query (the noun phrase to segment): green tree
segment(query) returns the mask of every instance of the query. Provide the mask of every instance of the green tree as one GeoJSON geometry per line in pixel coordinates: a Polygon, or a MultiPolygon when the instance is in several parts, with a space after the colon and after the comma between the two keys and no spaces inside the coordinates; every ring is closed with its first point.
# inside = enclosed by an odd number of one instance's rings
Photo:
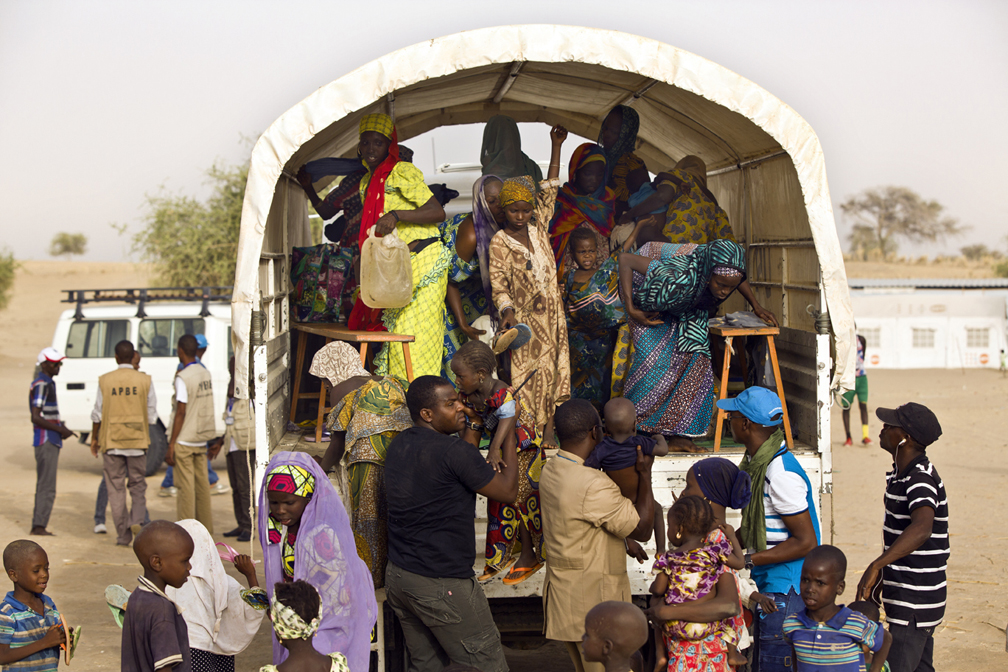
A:
{"type": "Polygon", "coordinates": [[[889,186],[865,190],[859,195],[850,197],[840,206],[845,216],[850,217],[854,222],[850,238],[853,252],[861,254],[866,260],[871,253],[879,253],[886,260],[898,251],[899,238],[911,242],[933,242],[960,234],[966,229],[951,217],[943,216],[944,207],[936,201],[925,200],[912,190],[905,187],[889,186]]]}
{"type": "Polygon", "coordinates": [[[15,260],[12,252],[5,248],[3,252],[0,252],[0,310],[4,310],[8,306],[13,288],[15,277],[15,272],[19,265],[15,260]]]}
{"type": "Polygon", "coordinates": [[[989,249],[984,243],[979,243],[966,246],[960,248],[960,251],[963,257],[970,261],[979,261],[989,256],[993,256],[996,251],[989,249]]]}
{"type": "Polygon", "coordinates": [[[150,213],[146,216],[144,229],[134,237],[134,248],[144,260],[153,263],[156,283],[166,286],[216,286],[233,284],[234,278],[242,206],[247,178],[247,165],[225,167],[217,163],[207,171],[213,194],[203,203],[187,196],[173,196],[162,194],[147,197],[150,213]]]}
{"type": "Polygon", "coordinates": [[[60,256],[83,255],[87,249],[87,237],[81,233],[74,234],[63,232],[55,234],[51,242],[49,252],[51,256],[60,256]]]}

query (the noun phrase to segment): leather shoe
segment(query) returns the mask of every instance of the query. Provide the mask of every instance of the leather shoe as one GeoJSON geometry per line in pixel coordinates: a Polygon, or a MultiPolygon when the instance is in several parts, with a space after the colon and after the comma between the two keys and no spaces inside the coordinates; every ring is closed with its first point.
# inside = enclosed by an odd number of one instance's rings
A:
{"type": "Polygon", "coordinates": [[[251,535],[250,531],[241,531],[237,536],[237,542],[247,542],[251,541],[251,535]]]}
{"type": "Polygon", "coordinates": [[[224,537],[236,537],[241,534],[242,530],[241,528],[236,528],[223,534],[224,537]]]}

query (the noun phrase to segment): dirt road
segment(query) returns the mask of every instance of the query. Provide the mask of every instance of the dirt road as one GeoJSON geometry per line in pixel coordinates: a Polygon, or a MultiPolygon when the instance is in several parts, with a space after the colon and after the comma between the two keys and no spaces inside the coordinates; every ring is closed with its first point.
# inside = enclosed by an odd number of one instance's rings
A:
{"type": "MultiPolygon", "coordinates": [[[[1008,482],[1008,401],[1008,380],[991,371],[878,371],[870,373],[871,408],[914,400],[932,407],[944,425],[944,437],[928,452],[945,481],[950,502],[952,557],[949,570],[949,605],[946,621],[936,634],[936,668],[944,670],[987,670],[1008,668],[1003,628],[1008,620],[1008,571],[1004,560],[1008,546],[1008,517],[1004,505],[1008,482]]],[[[58,303],[58,289],[140,286],[146,283],[143,267],[121,264],[29,262],[19,272],[13,303],[0,317],[0,451],[6,467],[0,474],[0,544],[26,535],[31,524],[35,475],[26,396],[37,351],[50,344],[56,319],[65,306],[58,303]]],[[[139,567],[131,550],[115,547],[114,535],[93,535],[94,498],[101,475],[100,465],[81,444],[68,443],[61,456],[57,497],[50,528],[57,536],[43,540],[52,567],[48,593],[72,623],[84,624],[84,635],[72,668],[91,671],[119,669],[119,632],[103,602],[102,591],[111,582],[134,588],[139,567]]],[[[872,446],[842,447],[843,433],[839,410],[834,410],[834,509],[833,542],[848,553],[847,599],[851,597],[863,568],[880,550],[884,474],[891,461],[877,446],[878,422],[872,417],[872,446]]],[[[550,647],[511,655],[512,670],[560,671],[572,668],[560,649],[550,647]]],[[[251,648],[239,656],[236,670],[253,671],[269,660],[270,642],[268,626],[264,626],[251,648]]],[[[147,480],[151,518],[174,518],[174,499],[157,497],[160,475],[147,480]]],[[[230,497],[213,497],[214,524],[218,534],[234,526],[230,497]]],[[[829,497],[824,499],[824,518],[828,518],[829,497]]],[[[827,524],[823,541],[828,541],[831,533],[827,524]]]]}

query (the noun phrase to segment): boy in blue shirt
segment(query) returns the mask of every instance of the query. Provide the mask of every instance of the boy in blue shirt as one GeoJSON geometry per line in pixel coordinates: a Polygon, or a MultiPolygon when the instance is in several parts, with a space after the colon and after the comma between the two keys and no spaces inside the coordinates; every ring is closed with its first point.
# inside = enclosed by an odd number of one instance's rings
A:
{"type": "Polygon", "coordinates": [[[3,553],[4,568],[14,585],[14,590],[8,593],[0,605],[0,663],[5,671],[34,672],[55,672],[58,666],[60,646],[65,643],[65,631],[62,626],[62,619],[52,600],[43,594],[49,579],[49,564],[47,554],[37,543],[26,540],[18,540],[8,544],[3,553]]]}
{"type": "Polygon", "coordinates": [[[870,672],[881,672],[892,641],[891,635],[878,624],[862,614],[847,607],[836,604],[836,597],[843,593],[845,586],[846,558],[840,549],[829,545],[822,545],[807,553],[801,572],[801,597],[807,608],[786,617],[783,627],[784,638],[791,644],[797,664],[796,672],[866,672],[865,656],[862,646],[866,646],[873,655],[870,672]]]}

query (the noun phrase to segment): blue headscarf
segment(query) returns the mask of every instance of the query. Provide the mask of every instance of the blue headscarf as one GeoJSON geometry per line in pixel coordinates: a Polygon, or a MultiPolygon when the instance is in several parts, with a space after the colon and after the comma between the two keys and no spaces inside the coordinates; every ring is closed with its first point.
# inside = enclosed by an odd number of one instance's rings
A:
{"type": "Polygon", "coordinates": [[[708,500],[731,509],[741,509],[748,504],[752,495],[750,475],[740,469],[728,459],[717,457],[702,459],[692,467],[695,476],[701,491],[708,500]]]}

